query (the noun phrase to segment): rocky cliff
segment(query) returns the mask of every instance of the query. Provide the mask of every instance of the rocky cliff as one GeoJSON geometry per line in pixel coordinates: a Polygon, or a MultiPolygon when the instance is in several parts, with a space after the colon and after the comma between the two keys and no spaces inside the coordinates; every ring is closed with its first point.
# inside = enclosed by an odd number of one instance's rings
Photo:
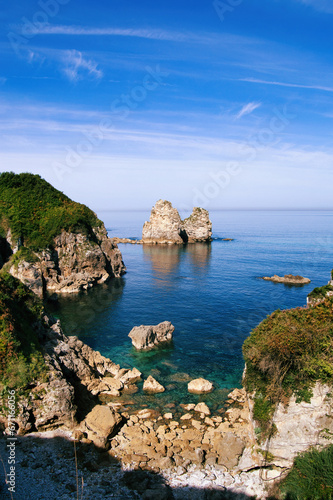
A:
{"type": "Polygon", "coordinates": [[[119,277],[126,271],[119,248],[107,235],[104,225],[88,207],[74,202],[55,189],[38,176],[27,174],[18,175],[5,173],[0,175],[0,192],[2,203],[0,210],[0,232],[2,236],[0,240],[0,268],[5,265],[6,270],[26,284],[39,296],[49,293],[71,293],[90,288],[95,284],[102,283],[113,277],[119,277]]]}
{"type": "Polygon", "coordinates": [[[195,207],[190,217],[184,220],[181,219],[177,209],[173,208],[171,202],[164,200],[159,200],[152,209],[149,222],[145,222],[143,227],[142,238],[142,243],[163,244],[178,244],[200,242],[207,242],[211,240],[212,230],[212,224],[209,218],[209,214],[207,210],[201,208],[195,207]]]}

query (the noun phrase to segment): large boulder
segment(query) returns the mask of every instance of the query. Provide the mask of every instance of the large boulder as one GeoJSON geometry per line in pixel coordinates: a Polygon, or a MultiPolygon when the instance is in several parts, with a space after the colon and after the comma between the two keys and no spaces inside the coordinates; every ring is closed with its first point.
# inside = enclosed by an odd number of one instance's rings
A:
{"type": "Polygon", "coordinates": [[[197,378],[199,379],[195,379],[188,383],[188,391],[191,393],[197,394],[208,393],[212,391],[213,389],[213,384],[209,381],[205,379],[201,378],[197,378]]]}
{"type": "Polygon", "coordinates": [[[129,334],[129,336],[132,340],[132,343],[135,348],[139,350],[152,348],[157,345],[163,342],[170,341],[172,338],[175,327],[168,321],[165,321],[155,326],[149,325],[143,325],[133,328],[129,334]]]}
{"type": "Polygon", "coordinates": [[[211,241],[212,229],[212,224],[209,218],[209,214],[207,210],[197,207],[194,208],[192,214],[183,221],[178,212],[169,201],[163,200],[158,200],[152,209],[149,222],[145,222],[143,227],[142,238],[142,243],[159,244],[178,244],[200,242],[206,242],[211,241]]]}
{"type": "Polygon", "coordinates": [[[108,406],[100,405],[96,405],[93,409],[87,416],[83,423],[82,428],[87,434],[89,439],[90,439],[98,446],[105,446],[107,441],[111,436],[114,430],[118,427],[122,420],[121,415],[116,412],[108,406]]]}

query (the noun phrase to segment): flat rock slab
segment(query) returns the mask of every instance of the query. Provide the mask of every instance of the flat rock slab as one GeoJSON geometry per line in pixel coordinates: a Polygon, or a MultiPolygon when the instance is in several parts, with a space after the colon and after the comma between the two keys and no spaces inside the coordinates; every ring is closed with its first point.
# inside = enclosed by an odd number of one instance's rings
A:
{"type": "Polygon", "coordinates": [[[270,281],[278,283],[301,285],[310,284],[311,280],[298,275],[295,276],[290,274],[282,277],[278,276],[279,275],[274,275],[271,277],[263,277],[262,279],[267,280],[265,281],[270,281]]]}

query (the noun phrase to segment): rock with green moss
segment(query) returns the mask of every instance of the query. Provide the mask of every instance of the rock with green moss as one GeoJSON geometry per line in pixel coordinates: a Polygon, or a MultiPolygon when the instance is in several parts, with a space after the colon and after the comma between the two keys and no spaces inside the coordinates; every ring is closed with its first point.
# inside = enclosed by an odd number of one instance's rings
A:
{"type": "Polygon", "coordinates": [[[53,292],[68,293],[77,292],[91,287],[96,284],[104,282],[113,277],[120,277],[125,271],[121,254],[116,244],[108,237],[104,225],[89,208],[73,201],[37,175],[4,173],[0,177],[0,231],[1,235],[0,248],[0,263],[14,276],[22,281],[40,296],[53,292]]]}

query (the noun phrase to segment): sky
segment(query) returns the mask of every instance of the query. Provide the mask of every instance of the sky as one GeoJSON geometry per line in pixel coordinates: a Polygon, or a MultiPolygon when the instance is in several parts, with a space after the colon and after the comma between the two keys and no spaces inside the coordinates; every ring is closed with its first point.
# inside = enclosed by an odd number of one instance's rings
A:
{"type": "Polygon", "coordinates": [[[149,209],[160,198],[169,200],[180,210],[191,210],[194,205],[213,209],[332,209],[333,163],[333,4],[331,0],[124,0],[18,0],[2,6],[0,14],[0,171],[31,172],[40,175],[70,197],[97,210],[149,209]]]}

